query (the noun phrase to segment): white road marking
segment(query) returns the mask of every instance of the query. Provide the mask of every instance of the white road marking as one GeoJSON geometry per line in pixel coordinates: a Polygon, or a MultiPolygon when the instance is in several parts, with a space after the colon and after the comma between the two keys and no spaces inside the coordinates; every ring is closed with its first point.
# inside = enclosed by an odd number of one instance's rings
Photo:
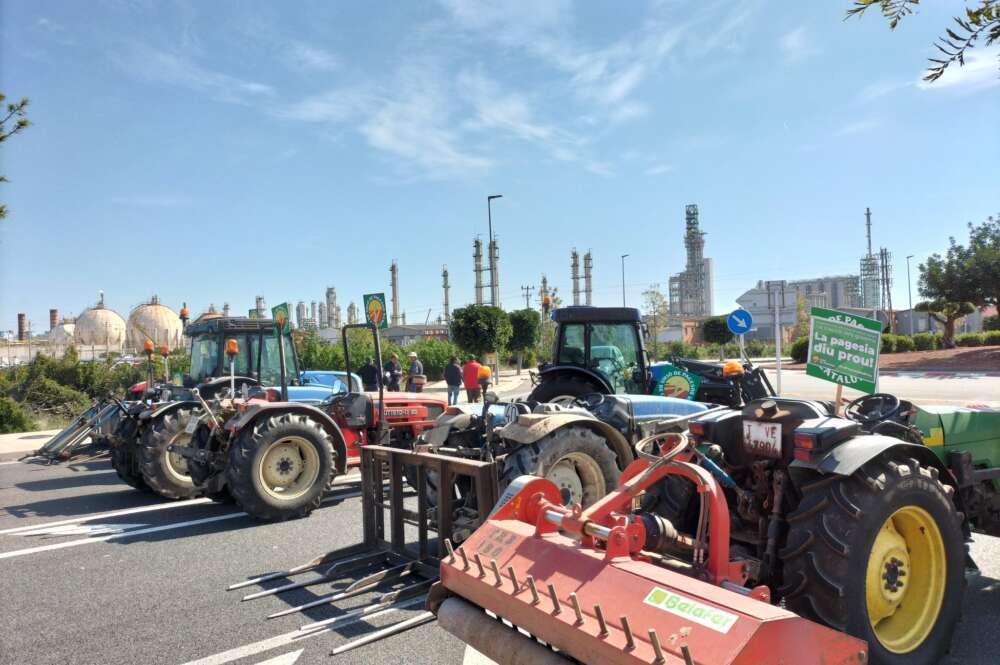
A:
{"type": "Polygon", "coordinates": [[[257,665],[294,665],[304,651],[304,649],[299,649],[298,651],[290,652],[258,663],[257,665]]]}
{"type": "Polygon", "coordinates": [[[99,523],[90,525],[80,524],[73,524],[50,527],[43,527],[38,529],[19,532],[17,535],[25,537],[42,536],[92,536],[113,533],[121,533],[131,529],[136,529],[149,526],[148,523],[99,523]]]}
{"type": "Polygon", "coordinates": [[[422,597],[400,606],[365,615],[345,617],[345,621],[312,631],[303,631],[299,629],[254,643],[249,644],[183,664],[186,665],[224,665],[231,662],[256,655],[272,649],[294,644],[306,639],[325,634],[341,627],[401,610],[423,602],[422,597]]]}
{"type": "Polygon", "coordinates": [[[24,531],[48,527],[87,522],[92,520],[123,516],[175,508],[212,503],[211,499],[203,498],[198,498],[173,502],[155,504],[94,514],[51,522],[11,528],[0,530],[0,535],[18,533],[24,531]]]}
{"type": "MultiPolygon", "coordinates": [[[[119,539],[177,529],[189,526],[194,526],[247,516],[246,512],[238,512],[199,519],[134,530],[121,533],[111,534],[35,547],[0,553],[0,559],[4,559],[42,552],[119,539]]],[[[361,495],[360,491],[351,493],[327,497],[324,502],[356,497],[361,495]]]]}
{"type": "MultiPolygon", "coordinates": [[[[155,504],[94,514],[52,522],[16,527],[0,530],[0,535],[12,534],[41,528],[80,523],[98,519],[103,519],[163,510],[213,503],[210,499],[204,498],[192,499],[155,504]]],[[[334,481],[333,486],[356,484],[360,482],[360,476],[347,477],[343,476],[334,481]]]]}
{"type": "Polygon", "coordinates": [[[13,460],[15,461],[10,461],[0,462],[0,465],[5,465],[16,464],[21,463],[20,460],[13,460]]]}

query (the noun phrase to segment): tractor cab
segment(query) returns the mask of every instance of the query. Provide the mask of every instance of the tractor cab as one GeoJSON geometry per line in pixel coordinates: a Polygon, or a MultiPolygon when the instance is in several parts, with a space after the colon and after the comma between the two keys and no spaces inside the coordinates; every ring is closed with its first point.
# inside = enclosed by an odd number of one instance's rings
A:
{"type": "MultiPolygon", "coordinates": [[[[274,321],[267,319],[240,318],[216,318],[194,322],[187,327],[185,334],[191,341],[191,367],[184,379],[185,386],[192,387],[211,382],[221,377],[228,378],[229,362],[225,353],[226,340],[236,339],[239,351],[234,357],[235,374],[241,382],[253,385],[275,386],[281,383],[281,369],[278,338],[274,335],[274,321]]],[[[297,359],[290,336],[284,335],[280,340],[284,347],[287,376],[292,377],[291,383],[295,384],[299,375],[297,359]]]]}
{"type": "Polygon", "coordinates": [[[552,362],[539,366],[540,382],[530,397],[537,401],[550,402],[596,392],[606,394],[644,394],[649,392],[650,384],[649,363],[644,344],[641,316],[636,308],[575,306],[556,309],[551,316],[557,325],[552,362]]]}

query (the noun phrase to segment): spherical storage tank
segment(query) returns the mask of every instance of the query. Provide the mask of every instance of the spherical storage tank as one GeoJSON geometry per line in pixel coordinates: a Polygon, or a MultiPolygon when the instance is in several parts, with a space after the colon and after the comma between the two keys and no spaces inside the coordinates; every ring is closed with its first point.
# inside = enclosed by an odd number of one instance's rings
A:
{"type": "Polygon", "coordinates": [[[64,321],[56,326],[49,332],[48,337],[49,342],[53,344],[66,346],[74,342],[74,337],[75,323],[64,321]]]}
{"type": "Polygon", "coordinates": [[[129,346],[134,349],[141,350],[146,339],[151,339],[156,346],[167,345],[171,350],[180,346],[182,342],[183,327],[179,316],[171,309],[160,303],[158,297],[154,295],[149,302],[140,305],[133,309],[129,317],[127,327],[127,341],[129,346]]]}
{"type": "Polygon", "coordinates": [[[97,305],[86,310],[77,318],[73,328],[73,337],[77,345],[96,345],[120,348],[126,337],[126,324],[124,319],[115,311],[108,308],[104,305],[103,294],[101,300],[97,305]]]}

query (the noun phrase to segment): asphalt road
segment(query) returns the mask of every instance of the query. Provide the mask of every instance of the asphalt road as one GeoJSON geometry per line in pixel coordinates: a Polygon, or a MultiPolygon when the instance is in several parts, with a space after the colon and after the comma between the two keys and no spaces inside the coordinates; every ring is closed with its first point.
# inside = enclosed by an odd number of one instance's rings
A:
{"type": "MultiPolygon", "coordinates": [[[[284,569],[328,550],[360,541],[360,501],[354,480],[339,486],[338,495],[309,518],[280,524],[259,524],[230,506],[199,501],[169,502],[121,485],[105,459],[74,465],[52,466],[5,462],[0,468],[0,664],[112,664],[137,662],[178,665],[329,663],[329,650],[357,635],[366,625],[357,623],[295,640],[287,637],[303,624],[339,614],[331,605],[269,621],[264,616],[330,592],[330,584],[242,603],[240,591],[224,591],[227,585],[257,574],[284,569]]],[[[964,616],[947,663],[995,664],[1000,610],[1000,540],[977,535],[971,551],[985,574],[972,582],[965,598],[964,616]]],[[[340,656],[338,662],[364,664],[441,664],[462,662],[463,645],[432,623],[340,656]]],[[[417,609],[371,619],[372,626],[417,614],[417,609]]],[[[338,607],[354,607],[370,599],[361,597],[338,607]]]]}
{"type": "MultiPolygon", "coordinates": [[[[879,377],[879,390],[919,404],[946,404],[955,405],[984,404],[1000,408],[1000,377],[974,376],[919,377],[899,375],[879,377]]],[[[782,370],[781,394],[812,399],[833,400],[837,386],[829,382],[806,375],[803,370],[782,370]]],[[[862,393],[846,388],[843,395],[850,399],[858,398],[862,393]]],[[[776,385],[775,371],[768,368],[767,373],[772,385],[776,385]]]]}

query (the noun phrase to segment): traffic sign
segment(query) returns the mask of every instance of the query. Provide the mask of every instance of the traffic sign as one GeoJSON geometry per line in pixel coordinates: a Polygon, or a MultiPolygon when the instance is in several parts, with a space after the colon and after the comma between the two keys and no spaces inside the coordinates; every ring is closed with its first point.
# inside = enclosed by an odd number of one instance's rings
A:
{"type": "Polygon", "coordinates": [[[753,318],[749,311],[739,308],[730,313],[727,319],[727,325],[730,331],[736,335],[742,335],[750,331],[753,323],[753,318]]]}

